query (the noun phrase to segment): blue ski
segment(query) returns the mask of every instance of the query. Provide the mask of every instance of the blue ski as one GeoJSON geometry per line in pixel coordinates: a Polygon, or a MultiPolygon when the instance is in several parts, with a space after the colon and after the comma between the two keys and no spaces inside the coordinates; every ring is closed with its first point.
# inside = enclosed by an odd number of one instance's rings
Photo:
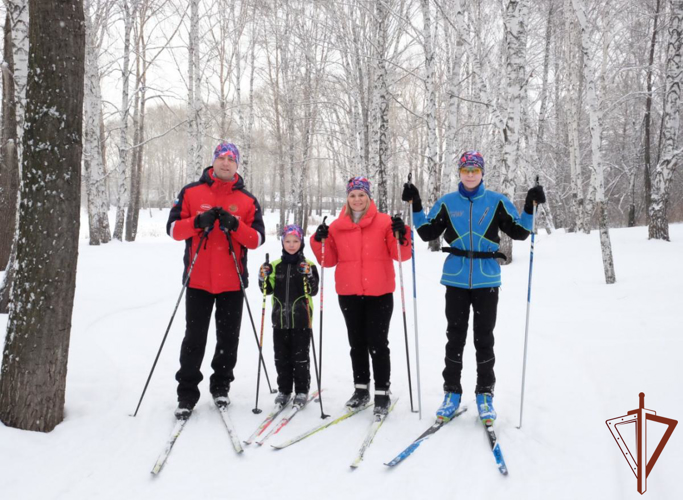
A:
{"type": "Polygon", "coordinates": [[[506,464],[504,460],[500,446],[497,441],[497,438],[492,425],[488,425],[490,426],[486,426],[487,434],[492,451],[497,464],[499,472],[504,475],[508,475],[508,470],[506,464]]]}
{"type": "MultiPolygon", "coordinates": [[[[386,466],[393,467],[400,463],[411,455],[422,443],[448,423],[443,421],[444,420],[437,419],[434,424],[416,439],[405,449],[389,462],[385,463],[386,466]]],[[[456,412],[454,418],[467,411],[467,406],[461,406],[456,412]]]]}

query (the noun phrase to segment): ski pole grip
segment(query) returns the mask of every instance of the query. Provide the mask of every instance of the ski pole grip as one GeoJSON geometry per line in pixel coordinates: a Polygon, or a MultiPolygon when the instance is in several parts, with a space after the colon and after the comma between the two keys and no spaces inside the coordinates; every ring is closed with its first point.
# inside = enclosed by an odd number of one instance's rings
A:
{"type": "Polygon", "coordinates": [[[266,253],[266,263],[269,263],[269,255],[270,254],[266,253]]]}

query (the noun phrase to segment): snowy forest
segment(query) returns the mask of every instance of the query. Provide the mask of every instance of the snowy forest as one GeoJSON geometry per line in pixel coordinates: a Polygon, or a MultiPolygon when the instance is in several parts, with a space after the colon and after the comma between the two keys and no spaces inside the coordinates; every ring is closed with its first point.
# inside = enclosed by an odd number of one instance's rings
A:
{"type": "MultiPolygon", "coordinates": [[[[454,162],[465,149],[482,150],[488,164],[486,184],[512,197],[530,186],[537,175],[549,196],[545,225],[575,231],[649,224],[651,237],[667,239],[667,221],[683,221],[683,180],[677,172],[681,2],[662,0],[520,0],[493,2],[480,0],[315,1],[85,0],[85,76],[83,114],[83,204],[87,209],[92,246],[114,239],[135,240],[139,210],[168,207],[184,184],[197,179],[217,141],[225,139],[240,145],[242,157],[241,173],[265,209],[279,209],[281,224],[290,219],[306,225],[306,214],[340,206],[340,185],[351,175],[367,175],[374,184],[380,211],[400,212],[400,188],[410,172],[431,203],[457,183],[454,162]],[[103,215],[110,205],[118,207],[113,228],[103,215]]],[[[1,268],[10,258],[21,152],[28,56],[28,0],[6,0],[3,77],[1,268]]]]}
{"type": "MultiPolygon", "coordinates": [[[[139,213],[169,207],[182,186],[197,179],[219,140],[235,142],[241,149],[240,174],[266,211],[278,211],[280,228],[289,221],[307,227],[310,214],[335,213],[344,200],[342,186],[350,175],[369,177],[380,212],[401,212],[400,191],[409,174],[425,194],[427,206],[457,186],[456,158],[466,149],[478,149],[487,160],[486,184],[518,203],[537,177],[549,196],[539,223],[550,233],[559,227],[570,233],[599,229],[606,282],[615,282],[608,229],[647,224],[649,238],[669,240],[669,222],[683,221],[683,177],[676,167],[681,151],[679,127],[683,1],[655,0],[361,0],[337,1],[199,0],[86,0],[70,2],[84,13],[55,36],[81,50],[62,55],[83,72],[68,88],[82,84],[82,106],[64,91],[78,135],[71,159],[81,165],[52,165],[53,177],[69,172],[82,180],[60,194],[64,200],[80,199],[90,246],[136,239],[139,213]],[[113,225],[106,214],[112,206],[117,211],[113,225]]],[[[32,164],[41,148],[57,138],[24,133],[45,118],[45,108],[29,99],[31,74],[42,89],[68,81],[66,74],[40,70],[40,60],[29,58],[30,26],[52,2],[5,0],[2,78],[2,127],[0,175],[0,269],[6,270],[0,295],[1,310],[7,313],[13,279],[28,279],[27,265],[18,265],[23,228],[35,234],[41,201],[33,198],[39,176],[32,164]]]]}

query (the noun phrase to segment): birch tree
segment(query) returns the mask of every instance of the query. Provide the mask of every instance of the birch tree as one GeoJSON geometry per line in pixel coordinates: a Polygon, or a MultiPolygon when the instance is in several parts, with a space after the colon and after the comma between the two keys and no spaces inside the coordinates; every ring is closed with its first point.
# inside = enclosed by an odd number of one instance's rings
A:
{"type": "Polygon", "coordinates": [[[128,196],[128,155],[130,147],[128,134],[130,107],[129,97],[130,73],[131,38],[135,16],[140,0],[121,0],[121,6],[123,10],[124,32],[122,74],[121,78],[122,88],[121,106],[119,111],[120,115],[120,128],[118,148],[119,159],[117,173],[118,177],[116,218],[113,238],[122,241],[125,218],[125,208],[128,196]]]}
{"type": "Polygon", "coordinates": [[[601,249],[606,283],[611,284],[616,281],[608,224],[604,188],[604,178],[602,152],[602,113],[596,87],[597,81],[589,39],[588,26],[583,0],[572,0],[580,31],[581,48],[583,53],[584,70],[590,121],[592,164],[592,172],[591,181],[594,185],[595,201],[598,213],[601,249]]]}
{"type": "Polygon", "coordinates": [[[78,251],[79,229],[82,113],[84,86],[84,55],[85,35],[83,5],[82,0],[30,0],[30,41],[21,194],[16,276],[10,299],[10,310],[0,378],[0,419],[6,426],[49,433],[63,418],[67,364],[78,251]]]}
{"type": "Polygon", "coordinates": [[[84,0],[86,38],[85,57],[84,116],[83,121],[83,157],[89,228],[89,245],[96,245],[109,242],[111,238],[108,216],[109,201],[106,189],[106,182],[102,152],[100,127],[102,104],[99,64],[98,59],[101,46],[102,36],[101,32],[111,11],[111,2],[84,0]]]}
{"type": "Polygon", "coordinates": [[[669,224],[667,214],[670,184],[681,152],[680,148],[676,150],[680,118],[681,85],[683,84],[682,48],[683,42],[683,0],[671,0],[671,16],[669,26],[667,59],[665,109],[663,119],[662,135],[663,143],[663,151],[654,173],[654,178],[652,198],[650,209],[650,222],[648,228],[648,239],[659,239],[669,241],[669,224]]]}

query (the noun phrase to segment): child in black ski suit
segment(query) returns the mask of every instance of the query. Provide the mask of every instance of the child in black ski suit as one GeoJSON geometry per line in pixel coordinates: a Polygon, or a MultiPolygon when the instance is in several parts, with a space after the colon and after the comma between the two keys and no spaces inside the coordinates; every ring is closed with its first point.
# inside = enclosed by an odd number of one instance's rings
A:
{"type": "Polygon", "coordinates": [[[310,372],[309,343],[312,332],[311,326],[313,309],[313,301],[311,297],[317,295],[319,279],[317,268],[311,261],[306,260],[303,254],[304,245],[303,232],[299,226],[293,224],[285,227],[282,236],[283,253],[282,258],[262,265],[259,274],[259,285],[262,291],[265,282],[266,293],[273,296],[272,320],[274,332],[274,343],[275,363],[278,375],[277,382],[279,391],[274,403],[284,406],[290,399],[293,387],[296,394],[292,405],[302,407],[307,403],[310,384],[310,372]]]}

